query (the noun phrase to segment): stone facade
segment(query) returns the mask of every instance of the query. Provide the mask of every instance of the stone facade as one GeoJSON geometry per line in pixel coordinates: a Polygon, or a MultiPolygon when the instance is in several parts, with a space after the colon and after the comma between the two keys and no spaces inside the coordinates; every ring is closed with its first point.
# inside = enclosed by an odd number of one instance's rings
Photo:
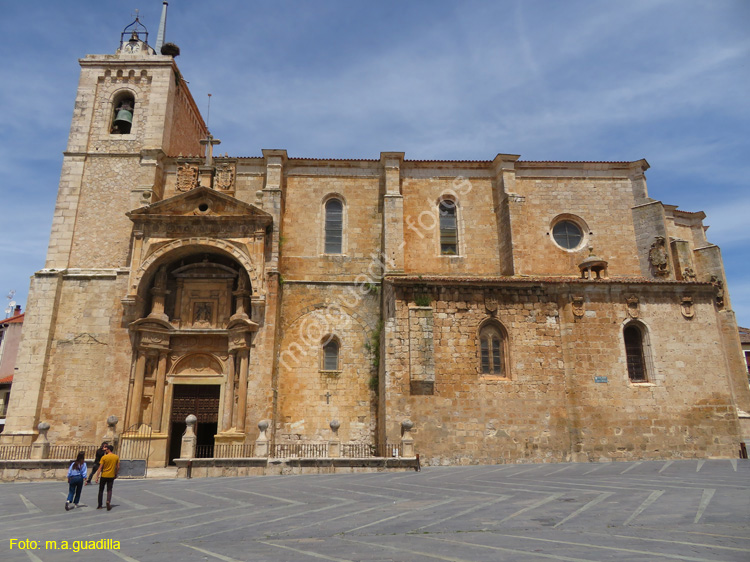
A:
{"type": "Polygon", "coordinates": [[[648,162],[528,162],[506,153],[487,161],[410,161],[400,152],[384,152],[376,160],[290,159],[284,150],[266,150],[258,157],[213,157],[215,144],[172,57],[144,51],[84,58],[68,148],[65,154],[46,267],[34,275],[3,444],[32,444],[40,422],[49,422],[51,444],[97,443],[110,430],[106,418],[116,415],[122,429],[149,427],[152,435],[151,465],[163,465],[179,456],[186,414],[196,415],[196,447],[251,445],[259,438],[258,424],[269,419],[268,439],[272,445],[329,442],[333,420],[339,421],[335,446],[399,443],[406,419],[423,464],[541,462],[736,456],[749,431],[743,411],[750,411],[750,392],[718,248],[706,241],[702,213],[687,213],[648,197],[645,176],[648,162]],[[132,103],[131,126],[123,133],[113,125],[123,98],[132,103]]]}

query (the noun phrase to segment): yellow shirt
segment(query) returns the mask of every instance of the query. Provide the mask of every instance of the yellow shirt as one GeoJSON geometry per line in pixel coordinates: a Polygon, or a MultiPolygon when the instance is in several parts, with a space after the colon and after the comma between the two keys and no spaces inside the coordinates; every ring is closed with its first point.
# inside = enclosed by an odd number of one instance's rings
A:
{"type": "Polygon", "coordinates": [[[112,478],[116,477],[117,468],[119,464],[119,457],[115,454],[110,452],[102,457],[100,461],[101,467],[101,478],[112,478]]]}

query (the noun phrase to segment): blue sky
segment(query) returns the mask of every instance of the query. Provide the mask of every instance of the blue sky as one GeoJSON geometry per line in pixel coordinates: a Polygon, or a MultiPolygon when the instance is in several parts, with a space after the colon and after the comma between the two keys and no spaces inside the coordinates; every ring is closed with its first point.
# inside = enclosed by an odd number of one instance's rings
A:
{"type": "MultiPolygon", "coordinates": [[[[526,160],[649,160],[647,176],[650,196],[688,211],[706,211],[709,240],[722,248],[733,307],[741,325],[750,326],[750,227],[750,2],[744,0],[510,1],[479,2],[415,1],[279,1],[275,2],[171,0],[166,39],[179,45],[183,54],[176,60],[203,113],[211,92],[210,129],[223,142],[217,151],[239,156],[260,155],[262,148],[284,148],[294,157],[379,157],[380,151],[404,151],[409,159],[492,159],[496,153],[514,153],[526,160]]],[[[155,43],[161,0],[36,1],[32,3],[4,2],[0,30],[6,45],[0,64],[3,79],[0,85],[0,202],[0,295],[16,290],[15,301],[25,305],[30,275],[43,267],[62,159],[68,135],[79,71],[77,59],[89,54],[114,54],[121,30],[132,21],[137,7],[155,43]]]]}

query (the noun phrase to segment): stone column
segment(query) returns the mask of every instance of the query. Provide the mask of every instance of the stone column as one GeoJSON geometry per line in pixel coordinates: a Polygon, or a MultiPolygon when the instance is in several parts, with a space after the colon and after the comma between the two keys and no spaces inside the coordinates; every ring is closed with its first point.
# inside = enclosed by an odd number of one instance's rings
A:
{"type": "Polygon", "coordinates": [[[45,459],[49,458],[50,443],[47,438],[47,433],[50,427],[50,424],[46,422],[40,422],[37,427],[39,433],[36,440],[32,445],[30,456],[31,459],[45,459]]]}
{"type": "Polygon", "coordinates": [[[128,424],[132,426],[140,423],[141,405],[146,362],[146,352],[139,350],[137,354],[136,368],[135,372],[131,402],[128,414],[128,424]]]}
{"type": "Polygon", "coordinates": [[[237,432],[244,433],[245,429],[245,425],[247,398],[249,359],[249,350],[245,349],[240,351],[240,367],[238,389],[237,420],[237,432]]]}
{"type": "Polygon", "coordinates": [[[229,356],[227,378],[224,391],[224,404],[221,431],[224,432],[228,431],[232,425],[234,400],[234,390],[235,368],[236,355],[230,352],[229,356]]]}
{"type": "Polygon", "coordinates": [[[187,426],[181,442],[180,458],[194,458],[196,449],[197,439],[195,432],[195,425],[197,421],[197,417],[192,414],[187,416],[185,421],[187,426]]]}
{"type": "Polygon", "coordinates": [[[258,427],[260,431],[259,436],[256,440],[255,445],[254,457],[269,457],[269,443],[266,431],[270,423],[266,420],[262,420],[258,423],[258,427]]]}
{"type": "Polygon", "coordinates": [[[338,420],[332,420],[329,425],[330,425],[332,436],[331,440],[329,442],[329,457],[334,458],[339,458],[341,455],[341,444],[340,440],[338,436],[338,431],[340,424],[338,420]]]}
{"type": "Polygon", "coordinates": [[[402,435],[401,439],[402,457],[408,457],[410,458],[415,456],[414,441],[410,432],[414,425],[413,422],[407,419],[401,422],[402,435]]]}
{"type": "Polygon", "coordinates": [[[154,398],[152,410],[152,428],[154,432],[161,432],[162,419],[165,387],[165,382],[167,359],[167,354],[164,352],[160,352],[159,355],[154,393],[154,398]]]}

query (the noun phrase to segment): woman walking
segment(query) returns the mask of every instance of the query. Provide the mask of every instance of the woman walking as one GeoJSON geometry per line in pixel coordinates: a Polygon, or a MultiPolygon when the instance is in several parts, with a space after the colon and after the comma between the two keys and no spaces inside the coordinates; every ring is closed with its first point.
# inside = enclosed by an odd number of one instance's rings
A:
{"type": "Polygon", "coordinates": [[[87,466],[85,460],[85,455],[83,451],[79,451],[75,461],[70,466],[68,472],[69,493],[65,505],[65,511],[78,507],[80,499],[81,493],[87,473],[87,466]]]}

